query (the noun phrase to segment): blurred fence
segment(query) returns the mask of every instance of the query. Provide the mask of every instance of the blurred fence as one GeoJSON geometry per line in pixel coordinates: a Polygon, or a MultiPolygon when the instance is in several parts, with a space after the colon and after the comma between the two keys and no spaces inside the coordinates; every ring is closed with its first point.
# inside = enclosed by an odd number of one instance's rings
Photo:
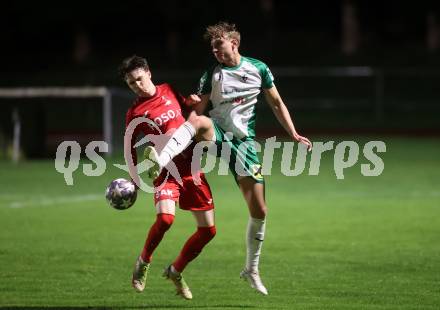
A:
{"type": "MultiPolygon", "coordinates": [[[[436,68],[402,68],[386,69],[367,67],[299,68],[281,67],[272,69],[277,87],[294,118],[297,126],[302,132],[312,132],[327,133],[335,131],[358,131],[375,132],[398,131],[407,133],[424,131],[438,134],[440,130],[438,119],[440,112],[440,71],[436,68]]],[[[12,145],[14,133],[14,120],[21,119],[21,148],[29,157],[52,156],[58,144],[65,140],[78,140],[82,145],[92,140],[104,140],[109,142],[110,152],[122,149],[125,113],[134,98],[127,89],[96,87],[55,88],[45,87],[43,88],[0,88],[0,105],[3,112],[0,116],[0,152],[5,153],[8,145],[12,145]]],[[[172,84],[182,93],[187,94],[196,92],[201,73],[184,71],[166,72],[156,71],[153,76],[156,83],[166,82],[172,84]]],[[[283,132],[262,96],[262,104],[257,104],[257,134],[263,135],[278,134],[283,132]]]]}
{"type": "MultiPolygon", "coordinates": [[[[342,131],[388,132],[393,131],[407,133],[414,131],[436,134],[440,132],[440,123],[438,119],[440,111],[440,68],[415,67],[399,68],[350,67],[316,67],[312,68],[302,67],[273,67],[272,71],[275,77],[275,84],[299,127],[311,132],[325,133],[331,131],[342,131]]],[[[154,76],[162,82],[166,81],[177,86],[181,92],[187,94],[196,91],[201,72],[158,72],[154,76]]],[[[257,133],[266,134],[275,133],[279,134],[283,132],[267,104],[259,104],[257,118],[257,133]]]]}

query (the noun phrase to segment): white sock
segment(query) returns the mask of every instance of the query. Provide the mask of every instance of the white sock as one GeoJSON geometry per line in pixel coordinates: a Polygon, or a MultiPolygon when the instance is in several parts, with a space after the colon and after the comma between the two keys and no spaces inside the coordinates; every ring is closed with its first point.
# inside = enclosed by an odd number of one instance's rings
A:
{"type": "Polygon", "coordinates": [[[179,154],[184,150],[192,143],[192,139],[195,135],[196,131],[192,124],[187,121],[178,128],[172,135],[160,154],[158,160],[161,167],[165,167],[175,156],[179,154]]]}
{"type": "Polygon", "coordinates": [[[247,248],[246,265],[246,269],[249,271],[253,271],[258,272],[259,260],[265,232],[266,220],[264,219],[258,219],[250,217],[249,216],[249,220],[247,228],[246,241],[247,248]]]}

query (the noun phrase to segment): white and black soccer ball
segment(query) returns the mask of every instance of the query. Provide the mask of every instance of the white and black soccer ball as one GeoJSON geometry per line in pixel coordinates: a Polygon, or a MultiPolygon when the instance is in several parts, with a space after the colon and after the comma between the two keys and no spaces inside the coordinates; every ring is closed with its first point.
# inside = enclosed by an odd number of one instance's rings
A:
{"type": "Polygon", "coordinates": [[[124,210],[130,208],[135,202],[137,198],[137,191],[133,182],[127,180],[123,178],[119,178],[114,180],[107,186],[105,195],[107,201],[111,207],[120,210],[124,210]]]}

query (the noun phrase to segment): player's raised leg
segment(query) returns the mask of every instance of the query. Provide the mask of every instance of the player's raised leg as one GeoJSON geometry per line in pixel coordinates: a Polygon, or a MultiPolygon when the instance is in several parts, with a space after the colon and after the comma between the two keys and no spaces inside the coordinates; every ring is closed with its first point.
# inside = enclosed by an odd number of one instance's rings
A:
{"type": "Polygon", "coordinates": [[[192,143],[193,139],[200,141],[210,141],[214,135],[214,127],[211,119],[205,116],[199,116],[193,110],[190,114],[186,122],[181,125],[172,135],[159,155],[152,146],[147,147],[144,153],[144,157],[152,161],[154,165],[147,170],[148,176],[153,179],[159,175],[162,168],[166,166],[173,158],[184,150],[192,143]]]}
{"type": "Polygon", "coordinates": [[[145,288],[147,277],[151,262],[153,253],[161,241],[164,235],[173,223],[175,211],[175,202],[171,200],[162,200],[156,203],[157,214],[155,223],[151,226],[141,254],[136,261],[132,278],[132,287],[138,292],[142,292],[145,288]]]}
{"type": "Polygon", "coordinates": [[[255,180],[250,177],[246,177],[239,179],[239,185],[248,206],[250,214],[246,235],[246,241],[247,251],[245,269],[240,273],[240,277],[247,281],[250,285],[260,293],[264,295],[268,294],[267,290],[261,280],[259,273],[259,263],[262,246],[264,239],[266,224],[266,218],[267,210],[264,193],[264,184],[256,182],[255,180]]]}
{"type": "Polygon", "coordinates": [[[186,266],[200,254],[205,246],[213,239],[216,233],[216,229],[214,223],[214,209],[206,211],[192,211],[197,223],[197,230],[187,241],[183,247],[179,255],[173,263],[165,269],[163,276],[173,282],[176,287],[177,294],[181,295],[184,299],[192,299],[192,294],[189,287],[183,278],[182,273],[186,266]]]}

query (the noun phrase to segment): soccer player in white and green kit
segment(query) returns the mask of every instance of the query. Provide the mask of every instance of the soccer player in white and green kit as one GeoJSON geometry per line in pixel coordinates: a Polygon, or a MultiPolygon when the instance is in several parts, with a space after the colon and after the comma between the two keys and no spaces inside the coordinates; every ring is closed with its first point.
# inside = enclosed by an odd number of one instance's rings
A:
{"type": "Polygon", "coordinates": [[[297,133],[290,115],[274,84],[274,79],[267,65],[258,60],[243,56],[239,54],[240,34],[233,24],[221,22],[206,28],[205,38],[210,41],[213,53],[218,63],[204,73],[200,81],[199,96],[194,95],[190,96],[195,111],[191,113],[186,122],[174,132],[171,138],[159,155],[153,147],[147,147],[145,155],[156,164],[147,172],[152,177],[156,176],[173,158],[187,147],[193,139],[200,141],[214,141],[219,149],[225,141],[231,149],[231,157],[227,159],[231,170],[248,206],[250,216],[247,228],[246,237],[247,253],[245,266],[239,276],[248,281],[252,288],[264,295],[268,293],[260,278],[259,271],[259,259],[265,232],[267,208],[265,200],[264,185],[264,180],[261,174],[261,166],[254,146],[257,97],[262,90],[268,103],[280,123],[292,139],[305,144],[311,149],[312,143],[306,138],[297,133]],[[202,115],[210,100],[213,108],[209,111],[209,118],[202,115]]]}

